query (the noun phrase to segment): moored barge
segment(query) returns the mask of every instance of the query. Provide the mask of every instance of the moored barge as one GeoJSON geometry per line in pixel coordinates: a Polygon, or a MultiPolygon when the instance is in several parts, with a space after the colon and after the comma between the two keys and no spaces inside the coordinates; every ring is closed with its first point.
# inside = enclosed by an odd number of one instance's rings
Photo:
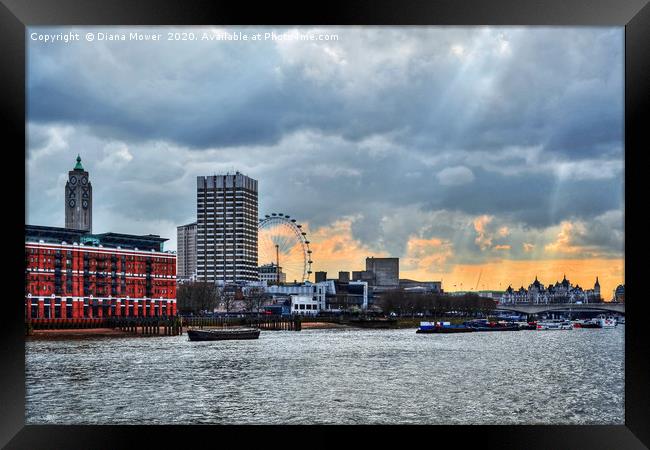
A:
{"type": "Polygon", "coordinates": [[[557,319],[541,321],[537,322],[537,330],[569,330],[573,329],[573,323],[567,320],[557,319]]]}
{"type": "Polygon", "coordinates": [[[466,322],[463,324],[468,327],[472,328],[476,331],[519,331],[520,329],[519,325],[515,323],[497,322],[491,322],[485,319],[479,319],[466,322]]]}
{"type": "Polygon", "coordinates": [[[416,332],[417,333],[456,333],[471,332],[476,331],[469,327],[462,325],[451,325],[450,322],[420,322],[420,326],[416,332]]]}
{"type": "Polygon", "coordinates": [[[192,329],[186,330],[190,341],[202,341],[225,340],[259,339],[260,330],[256,328],[234,328],[230,329],[226,328],[225,329],[209,330],[200,330],[192,329]]]}

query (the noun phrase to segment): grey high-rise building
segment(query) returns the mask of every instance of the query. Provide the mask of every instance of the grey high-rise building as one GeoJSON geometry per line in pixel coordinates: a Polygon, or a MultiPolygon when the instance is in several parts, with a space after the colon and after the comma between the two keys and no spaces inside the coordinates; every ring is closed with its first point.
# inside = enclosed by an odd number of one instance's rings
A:
{"type": "Polygon", "coordinates": [[[200,281],[230,283],[237,282],[258,281],[258,181],[237,172],[233,174],[205,176],[197,176],[197,278],[200,281]]]}
{"type": "Polygon", "coordinates": [[[399,258],[378,258],[370,257],[366,259],[366,271],[369,271],[373,273],[373,282],[374,286],[385,287],[397,287],[399,284],[399,258]]]}
{"type": "Polygon", "coordinates": [[[177,278],[188,279],[196,274],[196,265],[197,247],[196,245],[197,223],[196,222],[177,227],[177,278]]]}
{"type": "Polygon", "coordinates": [[[69,176],[65,188],[65,228],[75,229],[92,232],[92,186],[89,180],[89,173],[83,169],[80,156],[78,155],[76,160],[76,164],[73,170],[69,171],[69,176]]]}

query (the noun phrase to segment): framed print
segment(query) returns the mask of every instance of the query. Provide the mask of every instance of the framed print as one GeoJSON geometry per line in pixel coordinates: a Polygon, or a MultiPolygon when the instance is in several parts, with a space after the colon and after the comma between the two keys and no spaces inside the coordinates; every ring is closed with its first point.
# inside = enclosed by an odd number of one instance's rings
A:
{"type": "Polygon", "coordinates": [[[262,443],[357,435],[377,444],[388,433],[415,443],[482,442],[497,448],[645,448],[648,444],[648,350],[641,276],[643,239],[635,229],[643,202],[641,155],[648,141],[641,115],[648,109],[648,36],[650,8],[644,1],[586,3],[542,2],[339,2],[310,9],[209,2],[2,2],[4,121],[15,143],[7,153],[7,181],[10,206],[25,215],[7,214],[26,240],[8,239],[11,255],[26,264],[9,264],[12,292],[6,300],[2,444],[10,448],[113,448],[129,445],[165,445],[170,437],[220,443],[225,437],[262,443]]]}

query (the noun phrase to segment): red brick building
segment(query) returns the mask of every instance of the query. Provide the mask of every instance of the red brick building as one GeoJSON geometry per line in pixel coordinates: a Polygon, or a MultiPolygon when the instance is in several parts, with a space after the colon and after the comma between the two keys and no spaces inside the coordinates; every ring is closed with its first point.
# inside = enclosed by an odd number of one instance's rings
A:
{"type": "Polygon", "coordinates": [[[163,251],[163,242],[168,240],[155,235],[137,236],[113,233],[91,234],[82,230],[27,225],[26,230],[25,255],[25,320],[40,319],[64,319],[143,316],[150,317],[176,316],[176,254],[163,251]]]}

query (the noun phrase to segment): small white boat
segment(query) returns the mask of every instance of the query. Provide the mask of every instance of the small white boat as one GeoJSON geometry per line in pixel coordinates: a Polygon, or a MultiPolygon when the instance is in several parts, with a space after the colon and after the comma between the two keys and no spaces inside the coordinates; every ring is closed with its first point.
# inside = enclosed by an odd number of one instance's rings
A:
{"type": "Polygon", "coordinates": [[[617,324],[625,324],[625,317],[623,316],[617,318],[617,324]]]}
{"type": "Polygon", "coordinates": [[[557,319],[553,320],[537,321],[537,330],[569,330],[573,329],[573,322],[566,320],[557,319]]]}
{"type": "Polygon", "coordinates": [[[614,317],[601,315],[596,319],[595,319],[601,326],[603,328],[613,328],[617,325],[617,321],[614,317]]]}

